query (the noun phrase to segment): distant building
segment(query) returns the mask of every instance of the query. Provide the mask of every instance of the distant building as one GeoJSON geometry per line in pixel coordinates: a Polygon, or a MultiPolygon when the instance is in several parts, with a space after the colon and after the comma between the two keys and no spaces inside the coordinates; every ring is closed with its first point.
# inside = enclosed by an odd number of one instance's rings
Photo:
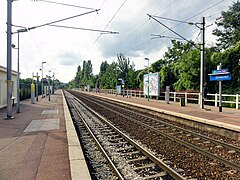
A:
{"type": "MultiPolygon", "coordinates": [[[[0,108],[6,107],[7,105],[7,81],[6,83],[7,77],[7,69],[5,67],[1,66],[0,67],[0,108]]],[[[12,89],[13,87],[12,92],[12,96],[15,97],[17,96],[17,73],[16,71],[12,71],[12,80],[13,84],[12,89]]],[[[16,103],[16,98],[15,101],[16,103]]]]}

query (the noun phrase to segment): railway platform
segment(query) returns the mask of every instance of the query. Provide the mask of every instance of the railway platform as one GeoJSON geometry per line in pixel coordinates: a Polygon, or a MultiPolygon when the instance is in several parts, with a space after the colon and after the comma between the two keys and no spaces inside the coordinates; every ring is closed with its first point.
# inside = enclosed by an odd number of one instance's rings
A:
{"type": "Polygon", "coordinates": [[[188,104],[185,106],[180,106],[180,104],[176,102],[170,102],[168,105],[165,101],[161,100],[150,99],[149,102],[146,98],[134,97],[124,97],[120,95],[116,96],[115,94],[95,93],[94,91],[93,95],[99,96],[112,99],[130,104],[148,109],[160,112],[164,114],[172,115],[178,117],[205,124],[224,129],[234,130],[238,134],[238,138],[240,141],[240,110],[235,109],[231,108],[227,108],[223,107],[220,113],[218,107],[210,106],[206,106],[202,109],[196,104],[188,104]]]}
{"type": "Polygon", "coordinates": [[[4,108],[0,109],[0,179],[24,179],[28,180],[37,179],[65,179],[91,179],[89,174],[83,154],[81,150],[77,135],[65,100],[61,90],[50,96],[50,102],[48,98],[42,98],[39,96],[39,101],[32,105],[30,99],[22,101],[21,100],[20,113],[16,113],[16,106],[13,107],[13,115],[15,118],[11,120],[5,120],[7,110],[4,108]]]}

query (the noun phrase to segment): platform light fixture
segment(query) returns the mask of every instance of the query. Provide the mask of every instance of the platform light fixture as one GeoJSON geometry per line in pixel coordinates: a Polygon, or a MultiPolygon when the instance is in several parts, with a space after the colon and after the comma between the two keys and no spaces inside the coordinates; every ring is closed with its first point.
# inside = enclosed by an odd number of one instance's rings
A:
{"type": "Polygon", "coordinates": [[[12,43],[12,48],[17,49],[18,51],[17,67],[17,100],[16,113],[20,113],[20,86],[19,82],[20,76],[20,72],[19,68],[20,70],[19,66],[20,62],[19,60],[20,58],[20,54],[19,52],[20,46],[19,33],[25,32],[29,31],[25,28],[21,28],[23,29],[19,29],[17,30],[18,38],[18,47],[17,47],[13,44],[12,43]]]}
{"type": "Polygon", "coordinates": [[[149,58],[145,58],[143,59],[148,61],[148,102],[149,100],[149,58]]]}
{"type": "Polygon", "coordinates": [[[44,61],[42,63],[42,69],[41,67],[42,75],[42,84],[41,88],[42,94],[42,99],[43,97],[43,90],[44,92],[43,87],[43,64],[47,63],[44,61]]]}

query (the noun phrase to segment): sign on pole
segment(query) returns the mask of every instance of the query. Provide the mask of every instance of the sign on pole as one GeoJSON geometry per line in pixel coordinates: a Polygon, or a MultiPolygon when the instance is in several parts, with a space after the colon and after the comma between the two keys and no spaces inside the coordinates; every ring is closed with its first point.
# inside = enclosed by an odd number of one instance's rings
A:
{"type": "Polygon", "coordinates": [[[231,76],[230,71],[229,73],[227,67],[226,69],[214,70],[212,70],[212,74],[209,74],[210,78],[210,81],[220,81],[231,80],[231,76]]]}

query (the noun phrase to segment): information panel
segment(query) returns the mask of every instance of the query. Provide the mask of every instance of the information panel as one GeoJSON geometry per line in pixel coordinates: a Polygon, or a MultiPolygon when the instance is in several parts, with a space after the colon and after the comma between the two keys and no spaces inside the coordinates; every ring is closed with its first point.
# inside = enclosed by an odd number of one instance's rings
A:
{"type": "MultiPolygon", "coordinates": [[[[159,96],[160,94],[160,78],[159,73],[150,73],[149,76],[149,95],[152,96],[159,96]]],[[[148,95],[148,74],[145,74],[143,79],[144,83],[144,95],[148,95]]]]}

